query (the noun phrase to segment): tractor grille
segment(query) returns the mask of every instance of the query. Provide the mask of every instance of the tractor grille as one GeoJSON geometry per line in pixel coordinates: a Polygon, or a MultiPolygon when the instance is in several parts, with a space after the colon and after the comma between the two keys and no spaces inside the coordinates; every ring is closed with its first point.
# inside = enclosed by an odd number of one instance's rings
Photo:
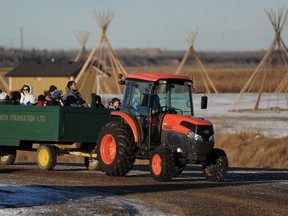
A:
{"type": "Polygon", "coordinates": [[[213,125],[196,125],[186,121],[182,121],[181,124],[183,126],[189,129],[195,133],[201,135],[203,137],[203,141],[208,141],[210,137],[214,134],[213,125]]]}

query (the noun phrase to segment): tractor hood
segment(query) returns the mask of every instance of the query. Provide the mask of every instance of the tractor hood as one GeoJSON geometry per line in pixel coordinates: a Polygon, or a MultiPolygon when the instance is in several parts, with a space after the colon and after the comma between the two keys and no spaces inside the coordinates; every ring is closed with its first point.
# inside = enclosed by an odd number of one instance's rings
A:
{"type": "Polygon", "coordinates": [[[190,131],[191,131],[198,134],[202,134],[208,136],[210,136],[214,134],[213,130],[213,126],[211,122],[202,118],[191,116],[185,116],[174,114],[166,114],[163,119],[162,123],[162,127],[161,127],[163,131],[171,131],[176,132],[187,135],[190,131]]]}

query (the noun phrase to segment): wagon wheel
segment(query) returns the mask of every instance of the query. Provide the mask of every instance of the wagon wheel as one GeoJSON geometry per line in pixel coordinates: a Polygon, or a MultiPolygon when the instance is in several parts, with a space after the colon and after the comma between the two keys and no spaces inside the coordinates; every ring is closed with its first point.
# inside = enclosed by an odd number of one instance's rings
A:
{"type": "Polygon", "coordinates": [[[84,159],[85,167],[89,170],[99,171],[100,170],[99,167],[99,161],[93,158],[85,157],[84,159]]]}
{"type": "Polygon", "coordinates": [[[0,150],[0,165],[10,165],[14,164],[16,157],[16,150],[0,150]]]}
{"type": "Polygon", "coordinates": [[[57,155],[55,147],[51,145],[39,145],[41,146],[37,149],[36,156],[36,160],[38,168],[44,170],[50,171],[53,170],[57,162],[57,155]]]}

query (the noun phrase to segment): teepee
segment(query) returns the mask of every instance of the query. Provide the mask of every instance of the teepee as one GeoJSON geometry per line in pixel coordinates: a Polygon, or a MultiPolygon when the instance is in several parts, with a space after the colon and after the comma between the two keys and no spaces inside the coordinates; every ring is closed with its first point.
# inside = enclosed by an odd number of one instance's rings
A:
{"type": "Polygon", "coordinates": [[[112,20],[116,12],[110,11],[106,12],[98,12],[94,11],[94,16],[98,26],[101,33],[94,47],[90,53],[87,59],[78,75],[75,80],[77,82],[78,88],[84,98],[89,98],[91,93],[95,93],[99,94],[108,93],[121,94],[122,90],[118,82],[118,75],[121,74],[126,75],[127,73],[121,63],[113,49],[110,43],[106,34],[108,26],[112,20]],[[106,77],[112,78],[113,82],[109,81],[106,77]],[[112,87],[116,87],[116,90],[113,91],[112,87]]]}
{"type": "Polygon", "coordinates": [[[77,39],[81,45],[81,48],[77,54],[74,60],[76,62],[80,60],[86,60],[88,56],[89,53],[86,48],[86,44],[90,34],[89,32],[84,32],[86,33],[81,32],[77,32],[76,34],[75,32],[75,35],[77,39]]]}
{"type": "MultiPolygon", "coordinates": [[[[197,30],[194,34],[185,33],[184,36],[187,41],[189,45],[187,50],[175,73],[176,74],[180,74],[184,66],[187,62],[189,58],[192,58],[192,63],[194,62],[200,69],[200,74],[205,87],[207,93],[218,93],[218,92],[205,68],[197,54],[194,48],[194,45],[198,32],[197,30]]],[[[197,83],[194,83],[194,87],[197,88],[197,83]]]]}
{"type": "Polygon", "coordinates": [[[7,81],[5,80],[4,75],[5,74],[0,74],[0,84],[1,82],[0,88],[1,90],[7,93],[8,91],[9,93],[9,85],[7,81]]]}
{"type": "Polygon", "coordinates": [[[281,105],[279,101],[283,98],[286,103],[288,108],[287,94],[288,84],[288,68],[287,64],[288,60],[288,52],[286,47],[281,36],[283,29],[287,22],[288,18],[288,10],[283,8],[279,8],[277,13],[271,9],[269,10],[264,10],[271,23],[275,31],[275,35],[273,40],[268,50],[265,55],[256,69],[252,74],[236,98],[236,99],[231,105],[229,111],[239,111],[241,105],[243,106],[243,101],[245,96],[247,96],[247,93],[251,93],[251,89],[258,87],[258,94],[252,111],[261,110],[279,110],[281,105]],[[276,76],[279,81],[276,86],[270,82],[271,78],[276,76]]]}

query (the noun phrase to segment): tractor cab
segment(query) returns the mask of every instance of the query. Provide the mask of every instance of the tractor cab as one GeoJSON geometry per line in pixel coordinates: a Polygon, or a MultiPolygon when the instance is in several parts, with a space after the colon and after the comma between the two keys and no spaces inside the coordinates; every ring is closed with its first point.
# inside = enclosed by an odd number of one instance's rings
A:
{"type": "MultiPolygon", "coordinates": [[[[172,114],[184,116],[194,116],[192,93],[192,81],[186,76],[167,75],[161,74],[162,75],[148,74],[135,74],[126,76],[125,86],[126,84],[121,111],[130,113],[134,117],[138,124],[140,135],[139,146],[145,146],[158,145],[161,140],[160,133],[161,135],[161,126],[163,117],[167,114],[172,114]]],[[[202,103],[202,108],[206,108],[207,104],[207,99],[206,103],[202,103]]]]}

